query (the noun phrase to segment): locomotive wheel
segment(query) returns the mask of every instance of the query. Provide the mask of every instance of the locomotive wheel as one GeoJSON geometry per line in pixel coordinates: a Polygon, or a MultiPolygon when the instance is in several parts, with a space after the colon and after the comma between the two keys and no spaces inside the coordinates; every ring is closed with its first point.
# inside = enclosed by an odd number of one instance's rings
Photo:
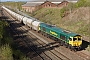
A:
{"type": "Polygon", "coordinates": [[[43,35],[43,32],[40,33],[43,35]]]}
{"type": "Polygon", "coordinates": [[[68,48],[68,43],[65,43],[65,47],[68,48]]]}
{"type": "Polygon", "coordinates": [[[80,47],[76,50],[80,51],[81,49],[81,47],[80,47]]]}
{"type": "Polygon", "coordinates": [[[68,47],[72,52],[72,46],[70,45],[68,47]]]}
{"type": "Polygon", "coordinates": [[[76,51],[78,50],[76,49],[75,48],[71,46],[71,51],[77,52],[76,51]]]}
{"type": "Polygon", "coordinates": [[[74,53],[75,52],[78,50],[74,49],[74,53]]]}
{"type": "Polygon", "coordinates": [[[61,41],[61,46],[63,46],[63,41],[61,41]]]}
{"type": "Polygon", "coordinates": [[[49,35],[47,33],[47,38],[49,38],[49,35]]]}

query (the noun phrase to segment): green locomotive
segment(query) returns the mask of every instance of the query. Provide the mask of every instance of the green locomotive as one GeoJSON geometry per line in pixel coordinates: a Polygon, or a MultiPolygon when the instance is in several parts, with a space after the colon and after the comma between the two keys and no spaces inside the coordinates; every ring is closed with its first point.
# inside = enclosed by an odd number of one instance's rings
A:
{"type": "Polygon", "coordinates": [[[59,41],[60,41],[61,45],[65,45],[65,46],[70,48],[72,50],[76,50],[76,49],[80,50],[82,43],[82,36],[79,35],[75,33],[65,30],[62,29],[55,26],[49,25],[50,24],[40,23],[39,30],[40,30],[42,34],[46,35],[48,37],[53,37],[59,41]]]}

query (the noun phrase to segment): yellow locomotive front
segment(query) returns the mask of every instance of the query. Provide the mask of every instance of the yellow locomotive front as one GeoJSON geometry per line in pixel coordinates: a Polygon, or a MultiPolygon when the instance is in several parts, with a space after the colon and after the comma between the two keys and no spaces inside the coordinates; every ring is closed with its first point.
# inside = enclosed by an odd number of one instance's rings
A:
{"type": "Polygon", "coordinates": [[[78,35],[77,35],[73,37],[69,37],[72,39],[69,41],[69,43],[73,49],[74,48],[80,50],[81,49],[82,41],[82,36],[78,35]]]}

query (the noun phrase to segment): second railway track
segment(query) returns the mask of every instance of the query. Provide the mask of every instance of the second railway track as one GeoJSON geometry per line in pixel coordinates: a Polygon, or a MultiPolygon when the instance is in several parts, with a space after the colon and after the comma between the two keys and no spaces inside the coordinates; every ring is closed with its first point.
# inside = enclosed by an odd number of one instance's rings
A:
{"type": "MultiPolygon", "coordinates": [[[[38,54],[42,59],[43,60],[64,60],[62,59],[70,60],[69,58],[60,53],[58,54],[60,55],[58,55],[52,51],[45,52],[41,51],[38,52],[37,48],[38,49],[35,45],[35,44],[42,45],[42,47],[43,49],[43,45],[46,43],[41,44],[41,43],[37,41],[33,43],[33,41],[32,43],[33,39],[30,35],[30,34],[26,33],[25,34],[26,36],[28,34],[28,38],[29,36],[31,38],[31,42],[29,39],[24,38],[24,39],[22,38],[24,37],[20,37],[20,38],[24,40],[21,41],[24,41],[30,48],[32,50],[38,54]],[[33,48],[30,47],[30,44],[33,44],[33,48]],[[63,57],[63,58],[60,57],[61,54],[63,57]],[[40,55],[39,52],[42,52],[40,55]],[[28,43],[29,41],[29,45],[28,43]]],[[[10,24],[12,28],[12,30],[15,31],[13,32],[17,34],[18,37],[20,35],[18,33],[20,32],[13,30],[13,28],[14,30],[17,26],[13,24],[10,24]],[[16,26],[16,27],[15,28],[15,26],[16,26]]],[[[7,13],[10,19],[8,20],[13,20],[14,22],[15,18],[14,20],[7,12],[6,15],[7,13]]],[[[22,31],[23,31],[23,27],[20,27],[19,30],[22,31]]],[[[18,23],[16,20],[14,23],[18,23]]],[[[20,34],[23,36],[24,34],[20,34]]],[[[37,37],[36,39],[38,39],[40,41],[37,37]]],[[[58,53],[57,50],[56,52],[58,53]]],[[[4,10],[4,12],[5,12],[5,11],[4,10]]],[[[34,37],[35,37],[35,36],[34,35],[34,37]]],[[[40,49],[39,48],[39,50],[40,50],[40,49]]]]}

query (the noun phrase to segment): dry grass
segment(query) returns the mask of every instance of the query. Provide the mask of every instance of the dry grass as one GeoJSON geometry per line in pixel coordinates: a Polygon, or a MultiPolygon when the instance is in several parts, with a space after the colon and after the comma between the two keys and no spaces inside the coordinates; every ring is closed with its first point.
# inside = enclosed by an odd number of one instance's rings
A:
{"type": "Polygon", "coordinates": [[[83,35],[90,36],[89,32],[90,30],[90,25],[89,27],[90,23],[90,8],[88,7],[83,7],[81,8],[80,8],[75,11],[66,17],[61,20],[60,23],[61,24],[58,24],[60,27],[73,31],[77,33],[79,33],[83,35]],[[63,23],[62,24],[62,22],[63,22],[63,23]]]}

